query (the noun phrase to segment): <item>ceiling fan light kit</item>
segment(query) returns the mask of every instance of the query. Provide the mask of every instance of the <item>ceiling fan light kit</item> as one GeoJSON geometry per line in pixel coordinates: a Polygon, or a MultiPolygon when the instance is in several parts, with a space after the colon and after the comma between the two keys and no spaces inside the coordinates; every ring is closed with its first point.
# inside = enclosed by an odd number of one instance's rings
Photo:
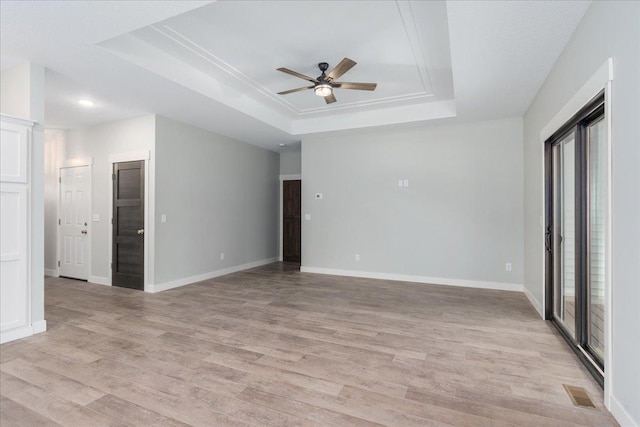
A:
{"type": "Polygon", "coordinates": [[[349,83],[335,81],[357,64],[356,62],[348,58],[344,58],[333,70],[326,74],[329,64],[325,62],[321,62],[317,65],[322,74],[315,79],[297,72],[284,68],[278,68],[277,70],[294,76],[313,83],[313,85],[285,91],[277,93],[280,95],[284,95],[309,89],[313,89],[315,94],[324,98],[327,105],[337,101],[332,91],[337,88],[344,89],[374,91],[377,85],[376,83],[349,83]]]}
{"type": "Polygon", "coordinates": [[[333,92],[333,88],[328,84],[323,83],[315,86],[314,90],[315,94],[319,96],[324,97],[331,95],[333,92]]]}

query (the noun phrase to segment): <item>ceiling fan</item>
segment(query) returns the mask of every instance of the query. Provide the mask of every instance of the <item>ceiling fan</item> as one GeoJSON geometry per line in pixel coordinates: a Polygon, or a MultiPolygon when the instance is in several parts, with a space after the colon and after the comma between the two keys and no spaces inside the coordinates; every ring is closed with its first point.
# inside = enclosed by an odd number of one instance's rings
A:
{"type": "Polygon", "coordinates": [[[277,93],[280,95],[284,95],[309,89],[313,89],[315,94],[324,98],[327,105],[337,101],[332,91],[337,88],[341,89],[364,90],[372,91],[376,89],[377,83],[364,83],[342,82],[335,81],[357,64],[356,62],[348,58],[344,59],[327,74],[326,74],[329,64],[325,62],[320,62],[318,66],[322,74],[316,78],[313,78],[285,68],[278,68],[277,70],[311,82],[313,85],[285,91],[277,93]]]}

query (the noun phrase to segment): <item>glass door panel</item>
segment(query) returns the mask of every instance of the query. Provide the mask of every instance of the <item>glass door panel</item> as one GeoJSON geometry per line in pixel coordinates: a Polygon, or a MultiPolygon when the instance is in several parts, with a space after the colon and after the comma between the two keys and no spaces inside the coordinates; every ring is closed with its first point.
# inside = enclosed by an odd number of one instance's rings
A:
{"type": "Polygon", "coordinates": [[[571,337],[575,339],[575,331],[576,323],[575,319],[576,307],[575,279],[576,275],[575,238],[575,132],[571,132],[556,145],[553,150],[554,178],[554,229],[553,238],[555,249],[554,276],[555,280],[554,305],[554,316],[564,326],[571,337]]]}
{"type": "Polygon", "coordinates": [[[605,144],[605,122],[602,118],[587,127],[589,167],[588,171],[589,177],[588,205],[589,229],[588,290],[588,324],[587,345],[601,362],[604,358],[604,302],[605,280],[605,227],[607,195],[607,152],[605,144]]]}

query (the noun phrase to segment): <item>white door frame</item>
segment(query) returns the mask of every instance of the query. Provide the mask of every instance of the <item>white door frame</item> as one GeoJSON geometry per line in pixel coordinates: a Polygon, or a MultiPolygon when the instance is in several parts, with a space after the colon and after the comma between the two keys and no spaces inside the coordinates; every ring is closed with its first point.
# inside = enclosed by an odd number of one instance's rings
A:
{"type": "MultiPolygon", "coordinates": [[[[88,166],[89,168],[89,173],[88,196],[90,205],[89,214],[91,216],[93,211],[92,194],[92,182],[93,166],[94,160],[92,156],[88,158],[80,158],[65,160],[58,163],[57,168],[58,173],[57,192],[57,199],[56,203],[57,207],[56,212],[57,216],[56,235],[56,254],[55,277],[58,277],[60,273],[60,255],[61,235],[60,231],[61,209],[61,175],[62,177],[61,170],[65,168],[88,166]]],[[[92,229],[91,230],[92,221],[90,217],[87,225],[88,231],[87,237],[88,241],[88,267],[88,278],[91,278],[91,271],[92,259],[91,255],[92,229]]]]}
{"type": "Polygon", "coordinates": [[[144,182],[144,201],[145,205],[144,220],[144,292],[152,292],[153,279],[152,275],[153,265],[154,223],[154,207],[150,202],[150,193],[154,190],[149,186],[150,179],[149,172],[150,168],[151,154],[150,150],[142,150],[133,152],[110,154],[108,159],[109,163],[109,173],[107,177],[109,182],[108,202],[109,210],[109,232],[108,245],[109,285],[112,285],[112,270],[111,265],[113,257],[113,197],[113,183],[112,176],[114,163],[134,161],[144,161],[144,169],[145,173],[144,182]]]}
{"type": "Polygon", "coordinates": [[[302,180],[301,174],[292,174],[288,175],[280,175],[279,178],[279,221],[278,219],[279,227],[279,261],[283,261],[283,181],[298,180],[302,180]]]}

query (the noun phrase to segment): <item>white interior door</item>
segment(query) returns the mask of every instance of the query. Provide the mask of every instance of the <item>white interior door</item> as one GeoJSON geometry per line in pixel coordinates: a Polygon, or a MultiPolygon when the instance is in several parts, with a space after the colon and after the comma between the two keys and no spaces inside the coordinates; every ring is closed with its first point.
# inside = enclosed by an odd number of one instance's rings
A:
{"type": "Polygon", "coordinates": [[[60,276],[88,280],[89,274],[89,257],[90,239],[89,234],[90,200],[89,196],[90,184],[89,176],[90,172],[89,166],[60,168],[60,178],[61,191],[60,210],[61,214],[60,223],[60,276]]]}

